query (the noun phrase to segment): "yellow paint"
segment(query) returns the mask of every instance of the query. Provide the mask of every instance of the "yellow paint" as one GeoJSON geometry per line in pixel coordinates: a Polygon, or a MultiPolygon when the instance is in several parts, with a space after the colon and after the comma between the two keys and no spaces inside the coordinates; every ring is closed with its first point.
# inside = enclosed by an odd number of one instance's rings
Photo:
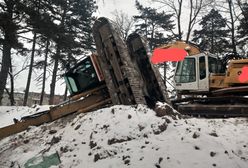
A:
{"type": "MultiPolygon", "coordinates": [[[[242,59],[240,60],[231,60],[229,64],[228,63],[228,67],[226,73],[225,79],[225,83],[229,85],[240,84],[241,82],[239,80],[239,75],[241,74],[242,70],[242,69],[244,66],[248,66],[248,59],[242,59]]],[[[245,82],[241,84],[248,84],[248,81],[245,82]]]]}
{"type": "Polygon", "coordinates": [[[193,55],[200,54],[201,52],[199,48],[195,45],[191,43],[187,43],[183,41],[178,41],[164,45],[160,46],[159,48],[165,49],[174,48],[181,49],[185,49],[188,53],[189,55],[193,55]]]}

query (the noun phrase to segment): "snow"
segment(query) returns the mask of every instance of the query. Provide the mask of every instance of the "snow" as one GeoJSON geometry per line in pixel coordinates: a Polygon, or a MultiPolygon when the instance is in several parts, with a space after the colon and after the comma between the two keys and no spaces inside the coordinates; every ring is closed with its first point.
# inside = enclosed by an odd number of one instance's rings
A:
{"type": "MultiPolygon", "coordinates": [[[[84,114],[72,115],[53,122],[36,127],[32,127],[28,130],[18,134],[5,138],[0,141],[0,167],[10,167],[11,164],[17,167],[23,167],[26,161],[34,156],[47,155],[58,152],[61,160],[61,165],[52,167],[70,168],[69,167],[77,168],[88,167],[100,168],[129,167],[139,167],[146,168],[157,167],[176,168],[183,167],[202,168],[217,167],[221,168],[232,167],[246,168],[248,164],[248,122],[247,118],[212,119],[172,117],[168,115],[161,117],[157,117],[155,112],[143,105],[131,106],[119,105],[84,114]]],[[[14,108],[18,111],[17,107],[12,107],[14,113],[14,108]]],[[[163,103],[158,105],[163,108],[163,103]]],[[[1,111],[6,107],[0,107],[1,111]]]]}
{"type": "MultiPolygon", "coordinates": [[[[174,98],[176,96],[175,89],[173,83],[174,85],[174,80],[173,76],[174,78],[175,68],[177,67],[173,67],[172,63],[170,61],[168,64],[167,62],[166,75],[166,85],[169,96],[169,97],[173,98],[172,97],[174,98]]],[[[162,66],[160,66],[159,71],[163,80],[164,80],[164,67],[162,66]]]]}
{"type": "Polygon", "coordinates": [[[1,116],[0,123],[0,128],[13,124],[15,124],[14,123],[13,119],[15,118],[19,120],[23,117],[26,116],[34,114],[40,112],[48,110],[50,106],[48,105],[38,106],[40,105],[34,105],[34,106],[30,108],[31,107],[23,106],[0,106],[0,118],[1,116]]]}

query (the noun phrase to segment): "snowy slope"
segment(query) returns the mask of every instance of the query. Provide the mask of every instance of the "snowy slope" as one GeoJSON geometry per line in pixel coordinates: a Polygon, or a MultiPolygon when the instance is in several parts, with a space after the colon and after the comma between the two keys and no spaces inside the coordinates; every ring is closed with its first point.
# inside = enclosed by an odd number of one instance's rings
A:
{"type": "Polygon", "coordinates": [[[38,105],[34,105],[33,107],[21,106],[0,106],[0,128],[3,127],[13,124],[14,124],[13,118],[17,118],[15,119],[20,120],[22,117],[30,115],[43,111],[49,110],[49,107],[51,106],[47,105],[40,106],[38,105]]]}
{"type": "Polygon", "coordinates": [[[22,167],[29,158],[43,154],[48,155],[57,151],[61,160],[61,165],[52,167],[70,168],[97,168],[134,167],[149,168],[153,167],[172,168],[207,168],[211,167],[234,168],[248,168],[248,121],[246,118],[216,119],[198,119],[194,118],[182,119],[177,119],[169,116],[157,117],[154,111],[149,109],[142,105],[134,106],[120,106],[107,108],[86,114],[81,114],[75,117],[71,116],[37,127],[32,127],[27,131],[18,134],[4,139],[0,141],[0,167],[20,166],[22,167]]]}

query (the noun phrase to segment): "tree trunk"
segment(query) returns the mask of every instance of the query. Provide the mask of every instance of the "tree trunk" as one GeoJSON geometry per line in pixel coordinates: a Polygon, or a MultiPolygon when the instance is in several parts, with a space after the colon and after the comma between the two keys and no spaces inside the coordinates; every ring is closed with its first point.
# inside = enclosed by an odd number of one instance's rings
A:
{"type": "Polygon", "coordinates": [[[214,31],[214,25],[213,18],[211,18],[211,30],[212,28],[211,32],[212,30],[211,37],[211,48],[210,52],[213,53],[214,53],[214,33],[213,35],[214,31]]]}
{"type": "Polygon", "coordinates": [[[47,40],[46,48],[45,51],[46,49],[45,53],[44,68],[43,77],[42,84],[42,88],[40,100],[39,104],[42,105],[43,103],[44,96],[45,92],[45,88],[46,76],[47,62],[49,47],[49,40],[47,40]]]}
{"type": "Polygon", "coordinates": [[[154,41],[154,37],[155,25],[152,25],[152,29],[150,43],[150,49],[153,50],[155,46],[154,41]]]}
{"type": "Polygon", "coordinates": [[[191,31],[192,20],[193,10],[193,0],[190,0],[190,14],[188,28],[186,40],[187,43],[189,40],[190,35],[191,31]]]}
{"type": "Polygon", "coordinates": [[[145,26],[146,24],[145,33],[145,38],[148,39],[148,30],[147,26],[148,28],[147,23],[147,18],[145,18],[145,26]]]}
{"type": "Polygon", "coordinates": [[[179,1],[179,7],[177,19],[178,25],[178,33],[179,37],[178,37],[180,41],[182,38],[181,25],[181,11],[182,5],[182,1],[183,0],[179,1]]]}
{"type": "Polygon", "coordinates": [[[52,80],[50,86],[50,92],[49,105],[53,105],[54,103],[55,88],[56,84],[56,80],[58,68],[59,59],[60,53],[60,49],[58,45],[57,48],[56,54],[54,60],[54,67],[52,76],[52,80]]]}
{"type": "Polygon", "coordinates": [[[11,96],[9,90],[6,88],[5,87],[5,91],[8,96],[9,96],[9,101],[11,96]]]}
{"type": "MultiPolygon", "coordinates": [[[[50,105],[54,104],[54,100],[55,90],[57,74],[59,64],[60,52],[61,52],[60,49],[60,41],[58,41],[57,44],[56,50],[56,54],[54,60],[54,67],[52,76],[52,80],[50,86],[50,90],[49,105],[50,105]]],[[[63,12],[60,26],[62,30],[64,29],[64,25],[67,9],[67,0],[63,11],[63,12]]]]}
{"type": "Polygon", "coordinates": [[[28,77],[26,86],[25,93],[24,97],[23,106],[26,106],[27,104],[28,96],[31,82],[32,72],[33,65],[34,61],[35,48],[37,36],[36,32],[34,32],[33,42],[32,47],[31,59],[29,69],[28,77]]]}
{"type": "Polygon", "coordinates": [[[238,5],[241,11],[241,13],[243,16],[245,18],[247,27],[248,27],[248,14],[247,16],[245,9],[241,6],[245,4],[245,3],[242,4],[240,0],[237,0],[238,5]]]}
{"type": "Polygon", "coordinates": [[[166,87],[166,77],[167,79],[166,75],[167,65],[165,61],[164,63],[164,67],[163,65],[164,69],[163,67],[164,71],[164,84],[166,87]]]}
{"type": "Polygon", "coordinates": [[[67,97],[67,95],[68,89],[66,85],[65,90],[63,100],[64,101],[66,101],[67,97]]]}
{"type": "Polygon", "coordinates": [[[10,98],[9,96],[10,100],[11,106],[14,106],[15,105],[14,94],[14,79],[12,66],[11,59],[10,62],[10,70],[9,68],[10,72],[10,75],[9,73],[10,79],[10,98]]]}
{"type": "Polygon", "coordinates": [[[237,53],[236,48],[235,33],[235,30],[234,21],[232,9],[232,0],[228,0],[229,9],[231,20],[231,33],[232,47],[233,52],[236,56],[237,53]]]}
{"type": "Polygon", "coordinates": [[[1,78],[0,87],[0,104],[1,104],[4,92],[4,88],[5,89],[8,76],[9,69],[11,65],[10,60],[11,62],[11,47],[7,40],[7,35],[5,35],[5,39],[3,44],[2,61],[1,69],[0,74],[0,80],[1,78]]]}

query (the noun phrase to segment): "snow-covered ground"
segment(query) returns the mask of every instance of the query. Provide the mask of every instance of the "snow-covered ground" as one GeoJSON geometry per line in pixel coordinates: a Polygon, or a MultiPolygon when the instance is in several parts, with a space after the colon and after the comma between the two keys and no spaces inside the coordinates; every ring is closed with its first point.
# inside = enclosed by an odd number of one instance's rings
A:
{"type": "Polygon", "coordinates": [[[31,107],[23,106],[0,106],[0,128],[3,127],[13,124],[14,124],[13,118],[14,119],[20,120],[22,117],[34,114],[40,112],[48,110],[50,106],[48,105],[38,106],[40,105],[34,105],[34,106],[30,108],[31,107]]]}
{"type": "MultiPolygon", "coordinates": [[[[0,168],[17,167],[23,167],[27,160],[35,156],[44,155],[49,155],[57,151],[61,161],[61,165],[52,167],[69,168],[109,168],[122,167],[145,168],[207,168],[211,167],[232,168],[248,168],[248,118],[215,119],[177,118],[169,116],[157,117],[155,112],[141,105],[135,106],[125,106],[119,105],[89,113],[75,116],[72,115],[49,124],[45,124],[38,127],[32,127],[27,131],[5,138],[0,141],[0,168]]],[[[2,126],[2,119],[0,115],[0,123],[2,126]]]]}

